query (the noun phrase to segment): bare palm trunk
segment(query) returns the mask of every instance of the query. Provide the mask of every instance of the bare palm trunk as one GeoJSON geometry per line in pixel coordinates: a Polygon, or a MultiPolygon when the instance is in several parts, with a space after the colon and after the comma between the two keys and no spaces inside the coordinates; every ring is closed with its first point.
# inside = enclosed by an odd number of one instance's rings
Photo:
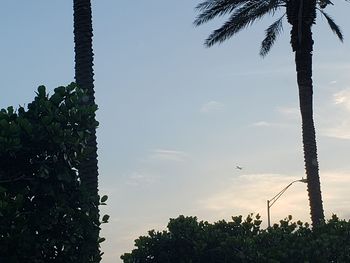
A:
{"type": "MultiPolygon", "coordinates": [[[[87,100],[82,102],[91,105],[95,105],[93,72],[92,27],[92,19],[91,4],[90,0],[73,0],[74,20],[75,63],[75,79],[78,86],[86,91],[88,96],[87,100]]],[[[94,227],[91,229],[91,233],[86,233],[84,238],[87,244],[85,248],[90,254],[95,255],[89,262],[100,262],[98,239],[99,237],[99,214],[98,179],[97,150],[96,129],[92,128],[90,131],[90,137],[88,140],[88,146],[89,150],[86,159],[80,164],[79,171],[82,186],[89,196],[88,204],[86,204],[90,218],[94,227]]]]}
{"type": "MultiPolygon", "coordinates": [[[[74,29],[75,51],[75,77],[77,85],[87,91],[88,99],[85,103],[91,105],[95,105],[94,89],[93,68],[92,31],[91,6],[90,0],[74,0],[74,29]]],[[[89,144],[91,151],[87,159],[87,161],[82,164],[79,171],[81,175],[82,181],[91,195],[97,195],[98,189],[98,179],[97,156],[96,129],[92,129],[89,144]]]]}
{"type": "Polygon", "coordinates": [[[305,166],[307,178],[307,184],[311,214],[312,224],[317,225],[324,220],[324,216],[320,185],[319,168],[317,154],[316,138],[313,117],[313,89],[311,75],[311,64],[312,56],[311,52],[305,52],[301,50],[296,51],[296,63],[297,77],[299,89],[299,94],[300,108],[302,119],[302,131],[304,155],[305,166]]]}
{"type": "Polygon", "coordinates": [[[292,48],[295,53],[295,59],[297,76],[297,80],[299,91],[299,98],[302,121],[302,135],[303,141],[304,159],[307,178],[307,188],[309,197],[310,211],[313,226],[319,225],[324,219],[324,214],[321,194],[318,162],[315,130],[313,118],[313,94],[312,71],[312,59],[313,43],[311,27],[315,18],[315,0],[293,0],[293,6],[288,10],[289,14],[288,21],[292,24],[291,39],[292,48]]]}

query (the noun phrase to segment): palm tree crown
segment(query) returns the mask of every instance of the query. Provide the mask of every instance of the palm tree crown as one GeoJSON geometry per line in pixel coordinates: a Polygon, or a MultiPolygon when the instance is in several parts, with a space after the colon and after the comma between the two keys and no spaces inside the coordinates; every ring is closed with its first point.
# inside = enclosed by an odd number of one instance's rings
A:
{"type": "MultiPolygon", "coordinates": [[[[278,36],[283,30],[283,19],[287,14],[289,22],[293,13],[291,9],[297,1],[293,0],[212,0],[206,0],[195,7],[200,13],[193,23],[197,26],[201,25],[217,17],[225,16],[229,16],[226,22],[219,28],[213,31],[205,41],[205,46],[210,47],[217,43],[221,43],[230,38],[237,33],[259,20],[266,15],[270,15],[274,16],[279,10],[287,9],[282,15],[265,30],[266,37],[261,44],[260,55],[265,56],[270,50],[278,36]]],[[[327,0],[319,0],[316,7],[326,19],[331,29],[338,37],[343,42],[343,36],[339,27],[329,15],[323,10],[328,4],[333,4],[327,0]]]]}

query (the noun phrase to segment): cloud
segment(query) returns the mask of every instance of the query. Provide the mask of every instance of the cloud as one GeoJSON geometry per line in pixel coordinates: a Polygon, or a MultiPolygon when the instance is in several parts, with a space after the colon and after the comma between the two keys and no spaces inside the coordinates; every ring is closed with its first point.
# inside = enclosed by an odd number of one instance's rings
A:
{"type": "MultiPolygon", "coordinates": [[[[269,199],[276,194],[284,187],[292,181],[300,178],[278,174],[247,174],[236,177],[226,184],[227,185],[226,189],[221,189],[212,195],[205,199],[199,202],[203,209],[211,211],[224,217],[229,214],[230,215],[242,214],[244,215],[253,212],[265,215],[266,207],[266,200],[269,199]]],[[[288,206],[284,205],[274,212],[277,218],[283,218],[289,214],[295,214],[295,210],[288,206]]],[[[299,204],[301,200],[305,199],[305,203],[307,201],[307,197],[293,191],[290,192],[293,193],[293,198],[282,198],[285,200],[281,204],[285,203],[289,201],[289,205],[294,203],[291,201],[294,200],[295,204],[299,204]]]]}
{"type": "MultiPolygon", "coordinates": [[[[295,180],[301,179],[301,176],[291,176],[280,174],[245,174],[237,177],[229,181],[223,189],[218,189],[211,195],[198,201],[199,208],[207,212],[204,214],[213,214],[219,218],[228,218],[233,215],[246,215],[251,212],[258,213],[262,216],[265,226],[267,218],[266,214],[267,206],[267,200],[271,198],[278,193],[291,182],[295,180]]],[[[327,217],[334,213],[338,214],[339,216],[344,217],[350,205],[350,198],[348,194],[348,187],[350,183],[350,177],[348,172],[338,172],[326,171],[321,174],[321,186],[325,210],[327,217]]],[[[294,183],[271,208],[271,215],[272,223],[284,218],[290,214],[296,219],[309,222],[309,204],[306,184],[302,183],[294,183]]]]}
{"type": "Polygon", "coordinates": [[[286,75],[292,72],[294,72],[294,67],[290,66],[286,66],[282,67],[278,67],[269,69],[262,69],[261,67],[259,68],[248,71],[247,70],[238,72],[230,72],[228,73],[224,71],[220,71],[221,75],[226,76],[258,76],[263,75],[263,76],[276,74],[283,75],[281,74],[286,75]]]}
{"type": "MultiPolygon", "coordinates": [[[[139,163],[135,164],[134,171],[128,173],[124,175],[124,181],[126,185],[133,186],[141,186],[146,187],[158,184],[166,177],[171,177],[172,175],[176,175],[183,169],[189,165],[190,155],[182,151],[165,149],[154,149],[145,157],[141,159],[139,163]]],[[[173,176],[173,178],[177,178],[179,176],[173,176]]]]}
{"type": "Polygon", "coordinates": [[[283,115],[291,119],[299,119],[300,114],[300,110],[298,108],[294,107],[277,107],[277,112],[278,112],[283,115]]]}
{"type": "Polygon", "coordinates": [[[333,94],[330,101],[329,105],[325,109],[323,113],[326,117],[320,119],[321,127],[321,134],[328,137],[340,139],[346,139],[346,140],[350,139],[350,122],[348,118],[350,111],[350,88],[346,88],[333,94]]]}
{"type": "Polygon", "coordinates": [[[349,214],[348,208],[350,205],[350,199],[348,193],[348,189],[350,182],[349,171],[335,172],[329,171],[321,174],[321,185],[324,202],[325,209],[328,214],[335,213],[339,215],[340,217],[344,217],[349,214]]]}
{"type": "Polygon", "coordinates": [[[328,74],[331,71],[335,72],[340,71],[348,72],[350,69],[350,63],[346,62],[342,62],[336,61],[338,62],[331,62],[323,63],[315,65],[315,70],[317,69],[326,70],[328,74]]]}
{"type": "Polygon", "coordinates": [[[134,172],[127,176],[126,184],[130,186],[147,186],[151,185],[156,181],[156,177],[139,171],[135,172],[134,172]]]}
{"type": "Polygon", "coordinates": [[[251,126],[259,128],[266,127],[271,127],[284,129],[286,128],[290,128],[291,126],[291,124],[287,122],[273,122],[261,121],[257,121],[259,122],[255,122],[250,125],[251,126]]]}
{"type": "Polygon", "coordinates": [[[187,160],[189,156],[188,154],[182,151],[165,149],[156,149],[152,151],[150,156],[149,157],[150,160],[164,161],[168,161],[183,162],[187,160]]]}
{"type": "Polygon", "coordinates": [[[216,101],[213,100],[206,103],[200,108],[200,112],[204,113],[215,112],[223,112],[225,107],[223,103],[216,101]]]}
{"type": "Polygon", "coordinates": [[[335,104],[341,106],[348,111],[350,111],[350,88],[346,88],[348,89],[344,89],[338,92],[333,95],[334,103],[335,104]]]}
{"type": "Polygon", "coordinates": [[[271,123],[264,121],[258,121],[260,122],[256,122],[252,124],[253,126],[260,127],[266,127],[271,126],[271,123]]]}
{"type": "Polygon", "coordinates": [[[346,139],[346,140],[350,139],[350,122],[346,120],[343,120],[334,125],[334,127],[327,128],[323,128],[321,131],[321,134],[328,137],[339,139],[346,139]]]}

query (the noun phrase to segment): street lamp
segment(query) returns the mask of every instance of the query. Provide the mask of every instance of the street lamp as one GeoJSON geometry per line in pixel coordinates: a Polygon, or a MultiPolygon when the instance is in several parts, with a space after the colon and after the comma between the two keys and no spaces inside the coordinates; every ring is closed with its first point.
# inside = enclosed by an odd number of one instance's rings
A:
{"type": "Polygon", "coordinates": [[[293,183],[298,182],[307,183],[307,179],[301,178],[303,179],[293,181],[284,188],[277,194],[272,198],[268,200],[267,201],[267,206],[268,224],[269,229],[270,227],[270,209],[272,206],[283,194],[293,183]]]}

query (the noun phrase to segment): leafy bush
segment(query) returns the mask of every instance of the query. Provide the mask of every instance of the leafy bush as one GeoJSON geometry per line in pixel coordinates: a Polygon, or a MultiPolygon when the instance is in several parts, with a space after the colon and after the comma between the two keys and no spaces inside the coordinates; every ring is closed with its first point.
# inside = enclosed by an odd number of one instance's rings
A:
{"type": "Polygon", "coordinates": [[[55,88],[53,96],[46,95],[45,86],[40,86],[34,101],[29,104],[27,109],[21,107],[16,111],[11,107],[0,110],[0,258],[0,262],[14,263],[33,262],[37,263],[58,262],[99,262],[101,258],[100,252],[95,249],[97,241],[91,233],[100,227],[100,221],[92,220],[91,209],[91,204],[97,204],[89,200],[81,186],[77,169],[81,161],[89,150],[86,143],[89,137],[88,131],[90,127],[98,127],[93,117],[97,107],[84,105],[83,101],[87,99],[87,95],[73,83],[68,86],[55,88]]]}
{"type": "Polygon", "coordinates": [[[227,262],[350,262],[350,222],[338,219],[335,215],[326,223],[312,230],[307,223],[293,222],[291,216],[267,229],[262,229],[259,215],[251,214],[243,221],[242,216],[232,217],[232,221],[221,220],[212,224],[202,221],[198,222],[196,217],[188,217],[180,216],[175,219],[170,219],[167,230],[161,232],[152,230],[148,232],[148,236],[141,236],[135,240],[135,249],[130,253],[126,253],[120,257],[125,263],[142,263],[147,262],[172,263],[227,262]]]}

